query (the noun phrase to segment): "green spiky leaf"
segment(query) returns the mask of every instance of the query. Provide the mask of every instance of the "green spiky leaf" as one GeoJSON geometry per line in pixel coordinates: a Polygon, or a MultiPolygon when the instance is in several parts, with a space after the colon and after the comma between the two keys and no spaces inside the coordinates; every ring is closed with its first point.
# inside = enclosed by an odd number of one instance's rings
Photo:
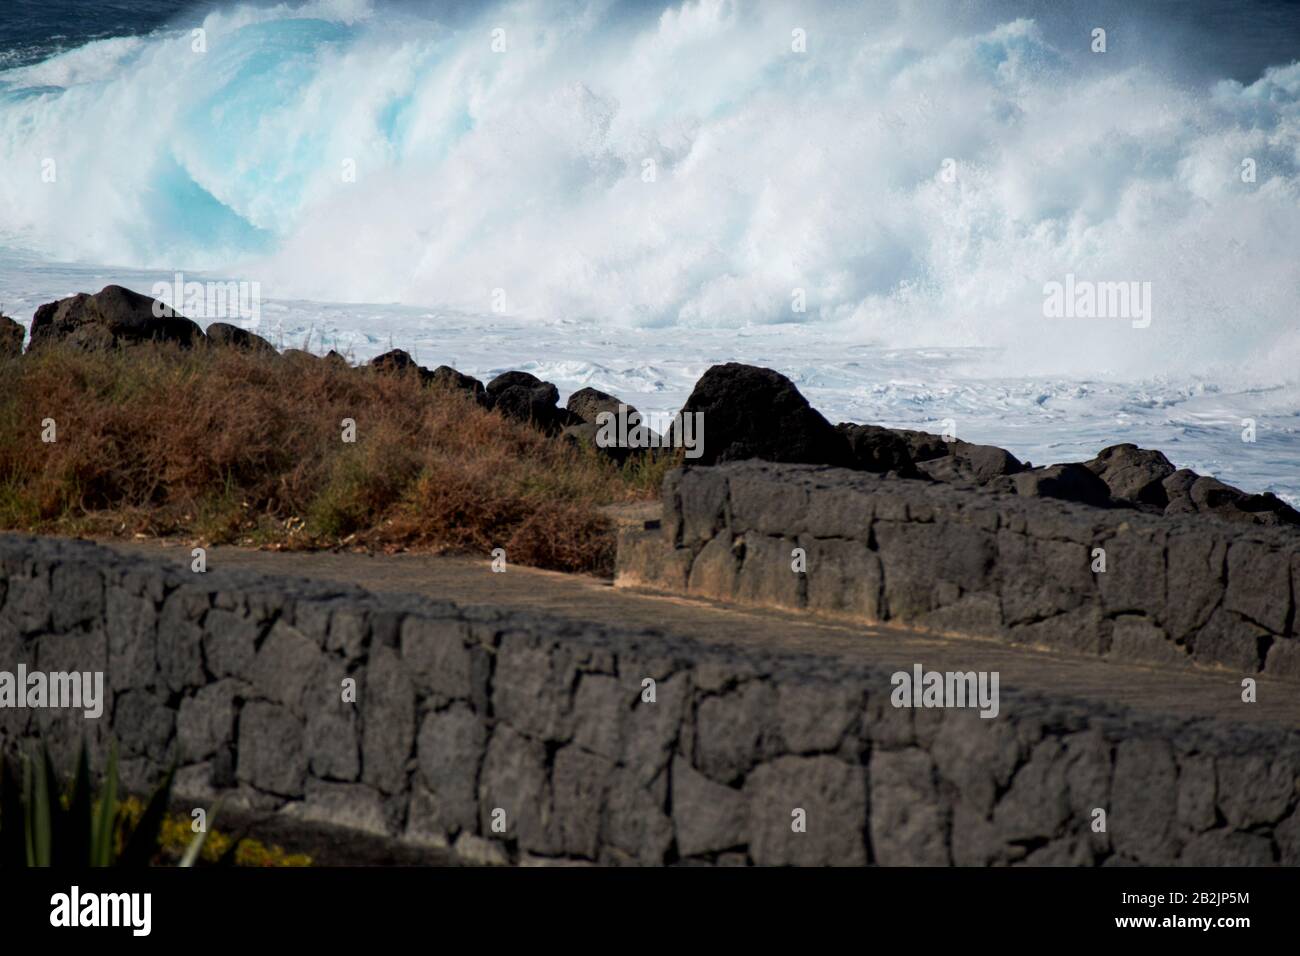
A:
{"type": "Polygon", "coordinates": [[[73,783],[66,810],[60,809],[60,821],[55,831],[54,859],[56,866],[83,867],[89,865],[92,827],[92,799],[89,778],[89,762],[84,738],[79,749],[73,783]]]}
{"type": "Polygon", "coordinates": [[[14,761],[0,758],[0,868],[7,867],[19,868],[25,866],[27,861],[26,840],[26,825],[22,794],[22,783],[14,761]]]}
{"type": "Polygon", "coordinates": [[[157,852],[161,827],[170,801],[172,784],[175,772],[175,763],[166,772],[162,781],[154,792],[146,808],[117,862],[118,867],[147,867],[157,852]]]}
{"type": "Polygon", "coordinates": [[[43,745],[28,765],[29,866],[48,867],[52,862],[53,827],[58,816],[56,812],[58,797],[48,748],[43,745]]]}
{"type": "Polygon", "coordinates": [[[96,810],[91,839],[90,856],[90,865],[97,867],[106,867],[112,864],[115,854],[117,807],[117,770],[118,760],[116,742],[111,744],[98,806],[96,810]]]}

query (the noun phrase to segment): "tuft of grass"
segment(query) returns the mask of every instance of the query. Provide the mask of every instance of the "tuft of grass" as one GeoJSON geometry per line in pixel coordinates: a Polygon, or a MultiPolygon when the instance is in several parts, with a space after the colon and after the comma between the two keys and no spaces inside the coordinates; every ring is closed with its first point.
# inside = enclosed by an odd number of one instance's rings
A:
{"type": "Polygon", "coordinates": [[[118,801],[117,748],[111,749],[97,801],[92,794],[87,750],[84,741],[79,750],[73,781],[67,793],[62,793],[48,747],[43,744],[21,758],[21,781],[11,764],[0,760],[0,866],[129,867],[148,866],[158,853],[160,829],[171,793],[174,767],[168,770],[146,805],[135,801],[138,812],[131,818],[118,801]]]}
{"type": "Polygon", "coordinates": [[[505,546],[512,562],[568,571],[610,572],[615,530],[598,509],[607,504],[655,498],[674,455],[640,455],[619,468],[593,449],[575,448],[481,408],[463,393],[424,386],[417,375],[378,374],[370,369],[226,349],[179,350],[165,345],[93,353],[53,347],[20,358],[0,359],[0,528],[40,533],[181,536],[208,543],[235,543],[288,548],[420,548],[481,553],[505,546]],[[344,419],[355,421],[356,441],[343,441],[344,419]],[[54,420],[56,441],[41,441],[46,420],[54,420]]]}

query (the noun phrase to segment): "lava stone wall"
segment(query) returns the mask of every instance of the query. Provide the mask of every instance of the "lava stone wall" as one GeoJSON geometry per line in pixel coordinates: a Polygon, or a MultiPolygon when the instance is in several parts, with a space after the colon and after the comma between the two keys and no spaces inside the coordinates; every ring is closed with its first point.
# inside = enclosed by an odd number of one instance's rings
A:
{"type": "Polygon", "coordinates": [[[1300,815],[1296,808],[1300,734],[1161,720],[1003,691],[999,717],[981,720],[972,710],[899,710],[890,705],[890,674],[837,659],[746,653],[647,632],[612,630],[542,616],[468,612],[454,605],[245,573],[191,573],[175,565],[120,555],[88,543],[0,535],[0,669],[103,670],[112,697],[99,721],[69,711],[0,709],[0,743],[10,751],[37,737],[46,740],[67,768],[83,734],[101,763],[111,737],[118,740],[129,787],[146,788],[176,757],[180,793],[202,801],[220,793],[228,801],[456,850],[470,860],[716,864],[1300,863],[1300,815]],[[1106,833],[1090,828],[1097,808],[1107,811],[1106,833]],[[356,703],[343,703],[341,687],[356,681],[356,703]],[[804,811],[805,833],[791,827],[797,810],[804,811]],[[654,680],[654,703],[643,698],[647,680],[654,680]],[[506,832],[491,830],[503,810],[506,832]]]}
{"type": "Polygon", "coordinates": [[[991,637],[1126,660],[1170,664],[1193,662],[1300,681],[1300,644],[1296,632],[1296,595],[1300,590],[1300,531],[1239,525],[1207,517],[1166,517],[891,478],[826,467],[744,462],[713,467],[689,467],[669,474],[665,482],[662,530],[624,533],[619,550],[618,582],[736,602],[810,610],[872,622],[895,622],[926,630],[991,637]],[[802,549],[805,570],[794,571],[795,549],[802,549]],[[1100,554],[1104,550],[1105,571],[1093,570],[1100,554]]]}

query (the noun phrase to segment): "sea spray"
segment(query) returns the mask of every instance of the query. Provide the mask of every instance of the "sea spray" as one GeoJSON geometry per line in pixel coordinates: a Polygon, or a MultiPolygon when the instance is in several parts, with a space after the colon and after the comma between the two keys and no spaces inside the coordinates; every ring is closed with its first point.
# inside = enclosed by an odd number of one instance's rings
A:
{"type": "Polygon", "coordinates": [[[51,257],[159,269],[213,269],[258,279],[268,297],[409,304],[481,316],[505,302],[505,319],[586,321],[609,327],[737,328],[773,322],[812,327],[837,342],[940,347],[998,346],[1016,372],[1139,374],[1198,372],[1219,361],[1284,373],[1300,360],[1294,309],[1300,239],[1300,65],[1280,64],[1246,87],[1231,80],[1192,89],[1140,64],[1124,66],[1026,18],[979,25],[901,4],[691,2],[631,16],[621,4],[489,4],[449,25],[393,7],[341,0],[286,7],[225,6],[205,17],[203,53],[187,28],[93,44],[0,77],[0,243],[51,257]],[[1149,284],[1161,318],[1144,329],[1118,323],[1059,323],[1043,316],[1043,285],[1068,274],[1149,284]]]}

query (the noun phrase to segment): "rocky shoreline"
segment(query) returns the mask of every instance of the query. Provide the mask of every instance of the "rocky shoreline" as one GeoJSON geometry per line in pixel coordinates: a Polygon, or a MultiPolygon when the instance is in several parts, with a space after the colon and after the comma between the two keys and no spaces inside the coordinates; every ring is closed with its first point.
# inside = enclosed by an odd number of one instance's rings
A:
{"type": "MultiPolygon", "coordinates": [[[[1251,493],[1187,469],[1179,469],[1160,451],[1123,443],[1104,448],[1089,461],[1035,466],[998,447],[925,432],[845,422],[833,425],[811,406],[790,380],[773,369],[730,363],[711,367],[698,382],[679,415],[701,413],[706,428],[698,464],[709,465],[754,458],[777,463],[837,466],[903,480],[916,480],[1027,497],[1060,499],[1100,508],[1124,508],[1149,514],[1198,515],[1254,526],[1300,526],[1300,513],[1272,493],[1251,493]]],[[[112,284],[95,294],[82,293],[38,307],[32,322],[27,355],[54,344],[92,350],[154,342],[185,348],[233,348],[280,355],[285,362],[322,361],[351,366],[336,350],[322,356],[296,349],[279,350],[264,338],[229,323],[215,322],[206,329],[149,297],[112,284]]],[[[649,450],[597,442],[599,415],[625,407],[634,424],[640,415],[613,395],[591,388],[580,389],[561,407],[557,387],[523,371],[508,371],[484,383],[449,366],[421,367],[404,351],[394,348],[358,368],[384,374],[415,374],[427,385],[466,393],[478,404],[564,441],[595,447],[618,462],[649,450]]],[[[23,326],[0,314],[0,357],[22,355],[23,326]]]]}

